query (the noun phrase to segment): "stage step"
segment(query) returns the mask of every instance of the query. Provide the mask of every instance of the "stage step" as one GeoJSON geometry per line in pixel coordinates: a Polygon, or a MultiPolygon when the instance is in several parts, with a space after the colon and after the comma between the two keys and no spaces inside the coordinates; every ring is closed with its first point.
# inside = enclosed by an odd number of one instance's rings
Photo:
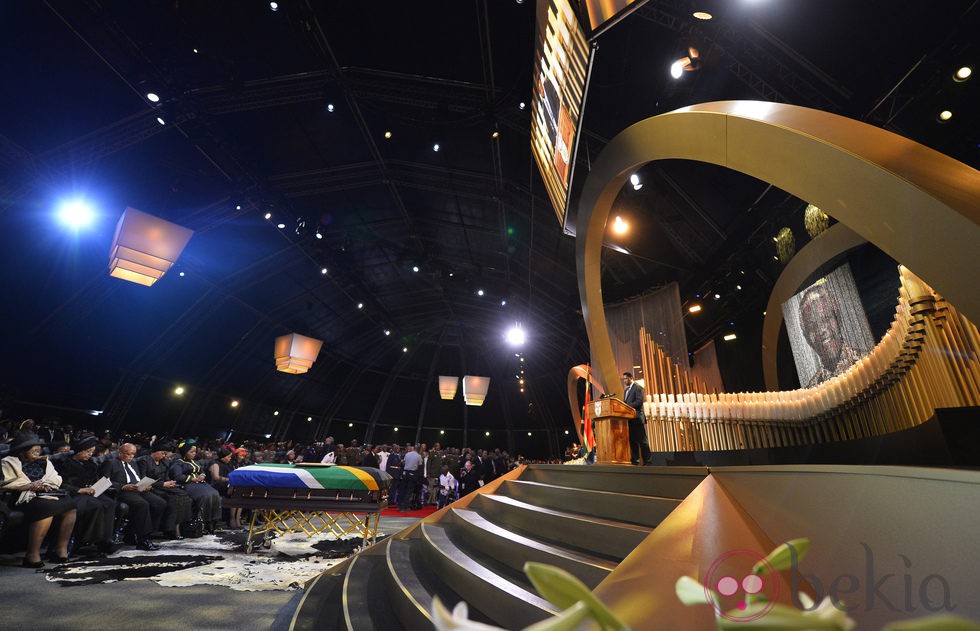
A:
{"type": "Polygon", "coordinates": [[[529,502],[541,507],[564,511],[575,512],[581,508],[589,515],[605,519],[618,520],[652,528],[658,524],[680,503],[681,499],[670,497],[658,497],[617,492],[593,490],[554,485],[522,480],[508,480],[502,484],[497,493],[520,501],[529,502]]]}
{"type": "Polygon", "coordinates": [[[484,494],[474,499],[470,506],[490,520],[524,535],[547,543],[580,551],[618,562],[624,558],[651,532],[652,528],[585,515],[581,513],[571,513],[549,509],[501,495],[484,494]]]}
{"type": "Polygon", "coordinates": [[[524,563],[532,561],[559,566],[594,588],[619,564],[708,473],[698,468],[534,466],[526,468],[519,477],[504,480],[494,493],[481,492],[468,499],[468,506],[458,506],[381,541],[312,582],[292,624],[296,631],[347,629],[413,630],[431,628],[430,611],[435,595],[451,610],[461,599],[469,605],[469,619],[506,628],[520,628],[552,616],[556,609],[538,595],[523,572],[524,563]]]}
{"type": "Polygon", "coordinates": [[[466,542],[469,546],[483,551],[523,576],[523,565],[529,561],[544,563],[559,567],[577,576],[592,589],[616,567],[615,562],[566,548],[550,545],[509,530],[486,519],[477,512],[466,509],[452,509],[451,518],[439,523],[447,523],[454,538],[466,542]]]}
{"type": "Polygon", "coordinates": [[[522,628],[556,613],[555,608],[529,588],[514,581],[512,577],[502,575],[459,548],[450,538],[441,524],[423,524],[421,528],[426,556],[434,569],[468,604],[470,608],[478,610],[491,619],[494,624],[508,628],[522,628]]]}
{"type": "Polygon", "coordinates": [[[688,496],[709,473],[705,467],[666,467],[650,466],[646,467],[614,466],[533,465],[519,478],[523,481],[537,482],[549,485],[636,495],[643,495],[677,499],[682,499],[688,496]]]}

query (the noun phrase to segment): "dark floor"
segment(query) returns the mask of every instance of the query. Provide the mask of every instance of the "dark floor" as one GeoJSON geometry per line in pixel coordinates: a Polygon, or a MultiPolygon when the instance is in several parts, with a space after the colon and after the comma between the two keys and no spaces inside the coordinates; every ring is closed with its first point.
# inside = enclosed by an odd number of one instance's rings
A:
{"type": "MultiPolygon", "coordinates": [[[[286,631],[303,594],[302,590],[288,591],[238,591],[215,586],[163,587],[150,580],[124,581],[114,583],[67,587],[48,581],[43,572],[3,564],[0,569],[0,628],[49,631],[119,628],[143,631],[190,629],[195,631],[242,630],[263,630],[286,631]]],[[[404,517],[381,517],[379,531],[390,536],[418,520],[404,517]]],[[[22,555],[6,558],[7,563],[18,562],[22,555]]]]}

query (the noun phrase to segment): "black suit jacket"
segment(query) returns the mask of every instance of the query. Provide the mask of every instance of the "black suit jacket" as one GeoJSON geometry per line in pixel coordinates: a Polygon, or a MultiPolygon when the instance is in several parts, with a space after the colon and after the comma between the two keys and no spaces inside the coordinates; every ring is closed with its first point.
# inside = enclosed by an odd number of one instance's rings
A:
{"type": "MultiPolygon", "coordinates": [[[[113,489],[120,489],[125,485],[130,483],[122,462],[116,458],[109,458],[104,461],[100,467],[99,474],[108,478],[112,484],[113,489]]],[[[133,460],[130,465],[139,477],[139,471],[137,463],[133,460]]]]}
{"type": "Polygon", "coordinates": [[[643,409],[644,398],[644,391],[642,387],[634,381],[627,389],[624,395],[624,402],[628,405],[636,410],[636,418],[642,421],[645,420],[643,409]]]}

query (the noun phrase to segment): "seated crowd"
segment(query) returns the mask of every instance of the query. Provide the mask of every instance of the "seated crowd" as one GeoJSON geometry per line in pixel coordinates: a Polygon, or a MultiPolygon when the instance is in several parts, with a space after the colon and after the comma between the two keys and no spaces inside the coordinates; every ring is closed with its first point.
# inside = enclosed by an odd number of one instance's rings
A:
{"type": "Polygon", "coordinates": [[[5,532],[6,518],[19,510],[27,532],[23,567],[43,568],[41,549],[47,540],[46,559],[61,564],[74,555],[112,555],[125,543],[147,551],[160,549],[153,538],[181,539],[219,530],[242,528],[242,509],[222,509],[221,499],[227,492],[230,471],[242,466],[260,463],[328,463],[379,468],[393,477],[388,503],[406,512],[430,504],[442,507],[525,462],[522,456],[513,461],[506,451],[419,445],[361,445],[354,439],[349,445],[335,444],[332,438],[306,445],[293,441],[261,443],[246,441],[238,446],[217,440],[175,439],[134,434],[96,436],[90,432],[51,424],[39,427],[31,419],[12,427],[9,421],[0,422],[0,452],[3,473],[0,482],[0,544],[10,547],[6,538],[19,535],[5,532]],[[109,481],[108,489],[97,488],[104,477],[109,481]],[[153,483],[140,484],[149,477],[153,483]]]}

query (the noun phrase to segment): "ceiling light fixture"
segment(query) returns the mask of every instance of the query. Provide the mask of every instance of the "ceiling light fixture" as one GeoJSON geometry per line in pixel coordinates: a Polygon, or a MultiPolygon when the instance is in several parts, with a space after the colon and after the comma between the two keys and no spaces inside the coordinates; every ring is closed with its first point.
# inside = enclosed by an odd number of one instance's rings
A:
{"type": "Polygon", "coordinates": [[[491,137],[494,139],[500,138],[499,137],[499,131],[496,130],[491,133],[491,137]]]}
{"type": "Polygon", "coordinates": [[[325,267],[321,269],[321,274],[324,275],[328,274],[328,268],[325,267]]]}
{"type": "Polygon", "coordinates": [[[276,12],[278,11],[279,7],[279,3],[274,1],[269,3],[269,7],[271,11],[276,12]]]}
{"type": "Polygon", "coordinates": [[[390,139],[392,136],[392,132],[390,131],[385,131],[384,136],[385,139],[390,139]]]}
{"type": "Polygon", "coordinates": [[[717,293],[716,292],[713,296],[713,297],[715,300],[719,300],[721,296],[717,293]]]}
{"type": "Polygon", "coordinates": [[[643,185],[640,181],[640,177],[635,173],[630,176],[630,182],[633,186],[634,190],[640,190],[643,185]]]}
{"type": "Polygon", "coordinates": [[[194,54],[198,54],[199,52],[200,51],[196,48],[193,48],[192,50],[194,54]]]}
{"type": "Polygon", "coordinates": [[[277,410],[276,409],[273,413],[274,416],[278,416],[279,415],[279,411],[277,410]]]}
{"type": "Polygon", "coordinates": [[[939,122],[947,122],[951,119],[953,115],[950,110],[944,110],[939,113],[938,118],[939,122]]]}
{"type": "MultiPolygon", "coordinates": [[[[242,205],[236,205],[236,210],[240,211],[242,207],[240,206],[242,205]]],[[[267,219],[272,216],[271,215],[271,214],[266,217],[267,219]]]]}
{"type": "Polygon", "coordinates": [[[522,101],[521,101],[518,106],[520,110],[524,110],[526,107],[526,103],[522,101]]]}
{"type": "Polygon", "coordinates": [[[184,387],[180,386],[177,386],[174,390],[174,394],[178,396],[184,395],[185,391],[184,387]]]}
{"type": "Polygon", "coordinates": [[[967,80],[972,74],[972,68],[968,66],[963,66],[956,71],[953,76],[954,81],[959,82],[963,82],[967,80]]]}
{"type": "Polygon", "coordinates": [[[620,216],[616,216],[614,221],[613,228],[613,232],[621,235],[626,233],[629,229],[628,223],[623,220],[620,216]]]}
{"type": "Polygon", "coordinates": [[[477,293],[477,295],[482,297],[484,294],[484,290],[482,289],[478,289],[476,293],[477,293]]]}
{"type": "Polygon", "coordinates": [[[279,223],[278,225],[277,223],[277,228],[281,229],[285,229],[285,227],[286,227],[284,223],[279,223]]]}
{"type": "Polygon", "coordinates": [[[358,303],[357,306],[358,310],[363,309],[364,304],[362,303],[358,303]]]}
{"type": "Polygon", "coordinates": [[[418,273],[419,271],[419,267],[417,266],[413,266],[412,269],[413,272],[418,273]]]}
{"type": "Polygon", "coordinates": [[[240,407],[239,406],[239,401],[237,400],[233,400],[230,402],[230,406],[234,408],[240,407]]]}
{"type": "Polygon", "coordinates": [[[156,119],[158,123],[162,126],[163,126],[166,124],[163,118],[161,117],[157,117],[156,119]]]}
{"type": "Polygon", "coordinates": [[[386,329],[384,331],[384,335],[386,336],[390,336],[391,333],[390,330],[386,329]]]}
{"type": "Polygon", "coordinates": [[[737,337],[735,333],[731,333],[727,334],[723,337],[724,341],[732,341],[736,339],[737,337]]]}
{"type": "Polygon", "coordinates": [[[316,239],[321,240],[322,240],[323,236],[321,232],[318,230],[315,234],[316,239]]]}
{"type": "Polygon", "coordinates": [[[334,106],[332,103],[328,103],[330,104],[327,104],[327,111],[331,113],[334,112],[334,106]]]}
{"type": "Polygon", "coordinates": [[[308,416],[307,421],[310,422],[312,421],[312,417],[310,416],[308,416]]]}
{"type": "Polygon", "coordinates": [[[433,150],[434,152],[438,152],[440,149],[440,145],[437,143],[433,145],[433,150]]]}
{"type": "Polygon", "coordinates": [[[153,103],[157,103],[160,101],[160,97],[156,93],[150,92],[146,94],[147,101],[148,100],[153,103]]]}
{"type": "Polygon", "coordinates": [[[271,219],[272,215],[271,213],[267,212],[264,216],[265,219],[267,220],[271,219]]]}
{"type": "Polygon", "coordinates": [[[688,56],[677,59],[670,65],[670,75],[675,79],[679,79],[684,72],[690,72],[698,70],[702,65],[699,50],[692,46],[688,48],[688,56]]]}
{"type": "Polygon", "coordinates": [[[506,300],[501,300],[500,306],[506,306],[507,302],[506,300]]]}
{"type": "Polygon", "coordinates": [[[407,347],[403,347],[403,353],[407,353],[408,352],[408,348],[407,347]]]}
{"type": "Polygon", "coordinates": [[[179,277],[183,278],[184,276],[185,278],[185,273],[186,272],[183,271],[179,272],[179,277]]]}
{"type": "Polygon", "coordinates": [[[688,309],[689,313],[696,313],[700,312],[702,308],[700,304],[692,304],[688,309]]]}
{"type": "Polygon", "coordinates": [[[700,20],[705,20],[705,21],[713,19],[713,14],[703,11],[696,11],[692,13],[693,17],[700,20]]]}

